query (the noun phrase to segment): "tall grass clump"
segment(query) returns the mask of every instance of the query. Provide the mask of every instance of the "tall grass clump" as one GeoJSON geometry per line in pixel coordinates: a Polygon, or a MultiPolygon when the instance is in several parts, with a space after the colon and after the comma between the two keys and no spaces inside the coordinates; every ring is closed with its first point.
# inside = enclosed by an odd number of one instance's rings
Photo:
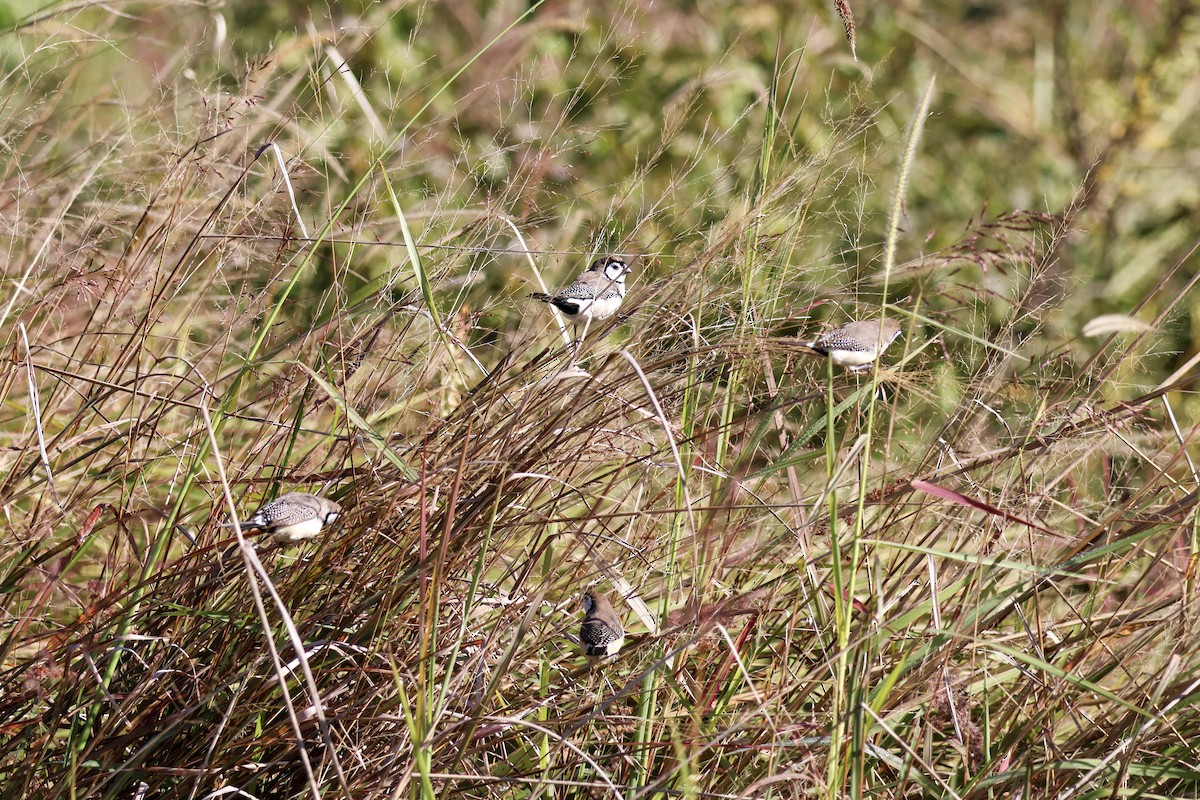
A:
{"type": "Polygon", "coordinates": [[[1195,221],[1194,61],[1200,26],[1192,6],[1117,8],[827,4],[686,9],[639,3],[343,4],[326,10],[237,2],[222,6],[65,6],[0,14],[1,243],[0,506],[5,522],[0,559],[0,798],[347,797],[1188,797],[1200,793],[1196,579],[1195,221]],[[529,292],[563,284],[604,253],[629,255],[634,272],[619,316],[592,327],[579,347],[529,292]],[[319,540],[283,547],[220,525],[289,490],[330,495],[346,512],[319,540]],[[823,326],[887,315],[905,331],[874,372],[842,373],[796,346],[823,326]],[[612,591],[629,636],[617,659],[591,663],[576,646],[583,591],[612,591]]]}

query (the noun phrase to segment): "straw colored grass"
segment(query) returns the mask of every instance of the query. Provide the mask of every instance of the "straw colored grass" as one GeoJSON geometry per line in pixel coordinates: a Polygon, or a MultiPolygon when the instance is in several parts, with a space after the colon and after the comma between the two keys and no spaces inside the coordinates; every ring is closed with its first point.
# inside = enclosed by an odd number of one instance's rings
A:
{"type": "Polygon", "coordinates": [[[9,354],[0,366],[0,592],[0,798],[335,797],[1188,797],[1200,791],[1196,587],[1197,539],[1192,340],[1195,134],[1190,125],[1194,10],[1146,9],[922,8],[745,6],[737,15],[644,4],[379,4],[293,21],[288,6],[57,7],[17,21],[3,41],[0,232],[4,253],[0,322],[9,354]],[[525,298],[608,251],[636,255],[627,301],[574,352],[546,308],[525,298]],[[311,543],[253,548],[219,523],[287,490],[327,493],[346,509],[336,526],[311,543]],[[843,374],[794,347],[823,326],[885,313],[905,330],[874,373],[843,374]],[[584,589],[614,590],[630,638],[615,661],[590,663],[575,644],[584,589]]]}

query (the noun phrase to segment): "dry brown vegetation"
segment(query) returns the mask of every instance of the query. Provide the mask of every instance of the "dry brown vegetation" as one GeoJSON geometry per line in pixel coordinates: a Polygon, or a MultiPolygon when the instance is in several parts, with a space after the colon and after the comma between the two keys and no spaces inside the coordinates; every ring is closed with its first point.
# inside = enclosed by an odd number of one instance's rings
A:
{"type": "Polygon", "coordinates": [[[443,797],[1186,797],[1200,794],[1196,493],[1195,303],[1200,16],[1194,3],[846,3],[830,4],[543,3],[346,4],[313,12],[297,4],[63,6],[36,13],[1,3],[0,320],[7,355],[0,367],[0,592],[0,798],[443,797]],[[552,317],[525,294],[567,280],[602,251],[637,255],[622,314],[592,331],[576,360],[552,317]],[[245,551],[219,522],[286,490],[328,492],[348,513],[315,543],[245,551]],[[878,373],[836,374],[794,348],[794,336],[883,311],[905,325],[878,373]],[[614,663],[588,664],[573,643],[584,588],[615,589],[631,640],[614,663]]]}

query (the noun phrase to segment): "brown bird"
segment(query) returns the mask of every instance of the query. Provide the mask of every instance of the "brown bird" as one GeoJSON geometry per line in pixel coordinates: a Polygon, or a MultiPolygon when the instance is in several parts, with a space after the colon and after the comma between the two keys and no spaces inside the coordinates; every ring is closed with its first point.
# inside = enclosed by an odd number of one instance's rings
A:
{"type": "Polygon", "coordinates": [[[607,596],[588,590],[583,596],[584,616],[580,631],[580,641],[585,654],[594,657],[612,656],[618,653],[624,642],[624,630],[621,622],[607,596]]]}
{"type": "Polygon", "coordinates": [[[821,355],[829,357],[834,364],[856,372],[868,369],[901,333],[901,325],[893,319],[883,318],[877,320],[853,322],[821,335],[811,342],[801,343],[801,346],[821,355]]]}

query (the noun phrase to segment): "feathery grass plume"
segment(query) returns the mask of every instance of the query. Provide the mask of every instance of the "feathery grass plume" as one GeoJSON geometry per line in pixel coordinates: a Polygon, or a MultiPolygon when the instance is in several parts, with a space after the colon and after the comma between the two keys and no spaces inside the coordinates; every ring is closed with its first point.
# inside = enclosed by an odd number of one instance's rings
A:
{"type": "Polygon", "coordinates": [[[851,50],[853,59],[857,62],[856,43],[856,28],[853,13],[848,0],[834,0],[835,8],[843,24],[845,36],[851,50]]]}
{"type": "Polygon", "coordinates": [[[1082,334],[1087,337],[1098,337],[1116,333],[1134,332],[1139,333],[1150,330],[1152,326],[1132,316],[1121,314],[1105,314],[1092,318],[1085,323],[1082,329],[1082,334]]]}

